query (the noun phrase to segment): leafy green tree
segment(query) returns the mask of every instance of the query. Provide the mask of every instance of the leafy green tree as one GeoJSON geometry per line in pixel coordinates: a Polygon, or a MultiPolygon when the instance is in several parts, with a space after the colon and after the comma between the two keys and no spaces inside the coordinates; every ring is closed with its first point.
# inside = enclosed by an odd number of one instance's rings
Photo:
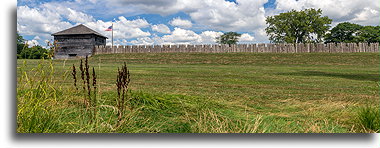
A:
{"type": "Polygon", "coordinates": [[[379,42],[380,42],[380,26],[364,26],[359,30],[357,34],[358,42],[372,43],[379,42]]]}
{"type": "Polygon", "coordinates": [[[358,42],[358,38],[356,36],[362,28],[360,25],[347,22],[343,22],[345,23],[339,23],[338,25],[331,29],[330,34],[329,32],[326,36],[325,42],[328,43],[332,43],[330,42],[337,43],[344,42],[348,43],[353,42],[358,42]]]}
{"type": "Polygon", "coordinates": [[[347,22],[343,22],[345,23],[339,23],[338,25],[331,29],[330,33],[325,36],[327,36],[325,42],[328,43],[332,42],[335,43],[345,42],[346,43],[356,43],[360,42],[371,43],[380,42],[380,26],[362,26],[360,25],[347,22]]]}
{"type": "Polygon", "coordinates": [[[266,22],[268,26],[265,30],[269,37],[269,40],[274,43],[302,43],[317,42],[321,42],[329,28],[332,21],[328,16],[322,16],[322,10],[320,9],[317,10],[313,9],[307,9],[300,11],[292,10],[288,12],[273,16],[266,17],[266,22]]]}
{"type": "Polygon", "coordinates": [[[234,32],[227,32],[225,33],[219,37],[216,38],[217,42],[217,43],[222,44],[228,44],[230,46],[233,44],[237,44],[238,41],[240,36],[241,36],[241,34],[234,32]]]}
{"type": "Polygon", "coordinates": [[[35,46],[34,46],[30,48],[26,48],[19,54],[19,58],[30,59],[35,59],[48,58],[48,52],[49,52],[48,50],[44,48],[39,45],[35,46]]]}
{"type": "Polygon", "coordinates": [[[21,53],[23,48],[25,48],[26,44],[25,46],[25,39],[17,32],[16,31],[16,35],[17,39],[16,40],[17,44],[16,42],[17,46],[17,54],[20,54],[21,53]]]}

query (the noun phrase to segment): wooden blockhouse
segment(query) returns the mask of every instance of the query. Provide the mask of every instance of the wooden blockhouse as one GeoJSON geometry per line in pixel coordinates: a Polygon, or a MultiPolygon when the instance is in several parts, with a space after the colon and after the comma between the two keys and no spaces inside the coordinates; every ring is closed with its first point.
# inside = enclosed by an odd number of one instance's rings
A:
{"type": "Polygon", "coordinates": [[[57,50],[54,56],[54,58],[59,59],[63,59],[79,57],[91,56],[92,55],[96,45],[106,45],[106,41],[107,37],[89,28],[82,24],[79,25],[53,34],[51,35],[54,36],[54,40],[57,44],[57,50]]]}

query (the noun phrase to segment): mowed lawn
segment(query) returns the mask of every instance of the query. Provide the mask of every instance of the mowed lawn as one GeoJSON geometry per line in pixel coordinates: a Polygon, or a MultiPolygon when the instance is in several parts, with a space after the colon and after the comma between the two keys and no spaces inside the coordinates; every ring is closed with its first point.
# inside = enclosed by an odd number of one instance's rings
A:
{"type": "MultiPolygon", "coordinates": [[[[120,54],[98,55],[89,58],[90,68],[94,67],[98,75],[99,97],[99,104],[113,104],[105,100],[117,97],[116,84],[117,69],[125,62],[131,73],[131,82],[129,86],[132,91],[130,95],[140,99],[138,106],[143,108],[137,116],[147,121],[146,125],[139,125],[141,129],[134,132],[245,132],[288,133],[322,132],[326,133],[367,132],[357,123],[358,112],[361,108],[369,106],[379,108],[379,53],[373,53],[248,53],[135,53],[131,54],[120,54]],[[151,99],[144,101],[144,96],[151,99]]],[[[60,87],[71,91],[63,91],[62,94],[66,100],[81,100],[80,95],[71,93],[74,89],[71,68],[73,64],[78,68],[80,62],[78,58],[73,60],[53,60],[55,78],[60,87]]],[[[119,131],[105,129],[99,130],[85,129],[66,124],[77,121],[66,118],[60,122],[57,132],[128,132],[128,130],[119,131]]],[[[18,75],[20,79],[20,66],[25,72],[37,66],[40,60],[26,60],[18,59],[17,64],[18,68],[18,75]]],[[[76,108],[74,103],[62,103],[60,108],[76,108]]],[[[82,87],[79,74],[77,86],[82,87]]]]}

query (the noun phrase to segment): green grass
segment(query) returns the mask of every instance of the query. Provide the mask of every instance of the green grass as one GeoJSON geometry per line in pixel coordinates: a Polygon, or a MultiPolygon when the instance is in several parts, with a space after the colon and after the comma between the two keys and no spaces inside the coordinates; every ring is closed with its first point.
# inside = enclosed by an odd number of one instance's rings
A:
{"type": "MultiPolygon", "coordinates": [[[[54,71],[50,76],[51,80],[43,88],[48,90],[57,96],[56,98],[46,97],[38,100],[49,102],[44,104],[39,104],[36,108],[45,108],[50,111],[40,112],[51,116],[47,119],[38,120],[49,120],[51,124],[44,130],[25,130],[31,121],[18,118],[18,132],[137,132],[163,132],[167,133],[178,132],[196,132],[209,133],[240,132],[293,133],[315,132],[332,133],[361,132],[379,132],[362,125],[358,114],[362,107],[369,106],[379,109],[379,55],[375,53],[305,53],[299,54],[249,53],[135,53],[127,54],[96,55],[90,58],[89,66],[94,67],[98,75],[98,104],[100,105],[96,120],[90,123],[82,106],[83,95],[74,89],[70,75],[72,63],[79,67],[79,60],[53,60],[54,71]],[[114,108],[115,102],[117,97],[116,86],[117,67],[121,66],[125,61],[131,73],[131,79],[128,106],[123,124],[117,127],[114,122],[116,118],[114,108]]],[[[30,92],[30,88],[21,76],[26,72],[30,78],[40,82],[43,76],[31,70],[37,67],[41,60],[18,60],[18,109],[29,105],[19,104],[38,97],[23,97],[30,92]]],[[[18,117],[29,116],[31,112],[19,112],[18,117]]],[[[49,65],[41,68],[48,72],[52,71],[49,65]]],[[[81,80],[76,84],[81,88],[81,80]]]]}
{"type": "Polygon", "coordinates": [[[380,130],[380,112],[379,108],[374,108],[370,106],[366,106],[368,107],[362,107],[358,113],[358,118],[359,124],[364,130],[368,130],[370,132],[379,132],[380,130]]]}

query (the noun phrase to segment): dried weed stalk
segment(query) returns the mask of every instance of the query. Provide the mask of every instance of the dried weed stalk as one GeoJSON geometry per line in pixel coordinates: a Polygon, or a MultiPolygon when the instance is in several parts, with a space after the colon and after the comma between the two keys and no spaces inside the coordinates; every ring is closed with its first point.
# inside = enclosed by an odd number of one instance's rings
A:
{"type": "Polygon", "coordinates": [[[125,108],[125,104],[128,88],[128,86],[130,82],[130,74],[125,62],[121,69],[118,68],[118,73],[116,83],[118,95],[117,101],[118,115],[118,121],[120,122],[123,115],[124,110],[125,108]]]}
{"type": "Polygon", "coordinates": [[[88,93],[87,97],[88,95],[87,102],[89,103],[85,104],[88,106],[87,107],[91,106],[91,92],[90,79],[89,68],[88,61],[88,57],[86,56],[84,68],[86,77],[85,84],[87,87],[87,95],[88,93]]]}
{"type": "Polygon", "coordinates": [[[72,74],[74,81],[74,86],[76,89],[77,91],[78,89],[77,85],[76,82],[77,84],[76,72],[76,68],[74,64],[73,63],[72,70],[72,74]]]}
{"type": "MultiPolygon", "coordinates": [[[[97,101],[96,98],[97,94],[96,78],[97,78],[94,67],[92,70],[92,85],[89,83],[91,83],[90,80],[91,79],[88,60],[88,59],[87,55],[84,62],[84,64],[82,60],[80,60],[80,64],[79,68],[81,72],[81,78],[83,82],[83,87],[82,85],[84,99],[83,101],[87,111],[90,107],[94,109],[94,115],[95,117],[96,109],[96,105],[97,101]],[[91,89],[93,89],[93,94],[91,94],[91,89]]],[[[74,86],[76,86],[76,72],[74,64],[73,66],[73,72],[72,72],[74,80],[74,86]]]]}
{"type": "Polygon", "coordinates": [[[93,103],[94,113],[94,117],[95,117],[97,105],[97,98],[96,100],[97,93],[96,95],[97,91],[96,82],[96,77],[97,79],[94,67],[93,68],[93,74],[92,72],[93,80],[92,78],[93,82],[92,84],[94,93],[93,98],[93,103]]]}
{"type": "MultiPolygon", "coordinates": [[[[81,72],[81,78],[83,83],[82,88],[83,88],[83,92],[86,92],[86,88],[85,85],[86,85],[85,81],[84,77],[85,79],[84,74],[85,72],[83,66],[83,62],[81,58],[80,63],[80,67],[79,68],[81,72]]],[[[88,104],[86,102],[86,98],[84,94],[84,101],[83,99],[84,103],[84,104],[88,104]]]]}

